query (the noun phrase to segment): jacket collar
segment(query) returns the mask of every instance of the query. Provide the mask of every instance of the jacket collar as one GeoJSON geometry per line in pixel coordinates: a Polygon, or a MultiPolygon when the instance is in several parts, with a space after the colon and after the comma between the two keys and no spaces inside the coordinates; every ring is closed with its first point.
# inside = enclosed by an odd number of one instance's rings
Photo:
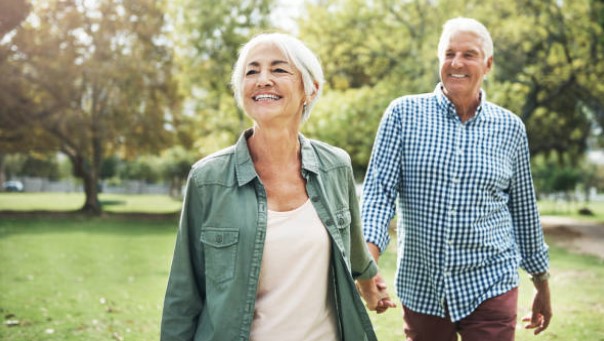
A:
{"type": "MultiPolygon", "coordinates": [[[[247,143],[247,139],[252,135],[253,129],[251,128],[244,131],[240,136],[235,145],[235,169],[238,185],[242,186],[250,182],[255,178],[259,178],[256,172],[247,143]]],[[[319,171],[319,165],[317,157],[310,140],[306,138],[300,133],[298,136],[301,146],[302,162],[302,168],[303,170],[317,174],[319,171]]]]}

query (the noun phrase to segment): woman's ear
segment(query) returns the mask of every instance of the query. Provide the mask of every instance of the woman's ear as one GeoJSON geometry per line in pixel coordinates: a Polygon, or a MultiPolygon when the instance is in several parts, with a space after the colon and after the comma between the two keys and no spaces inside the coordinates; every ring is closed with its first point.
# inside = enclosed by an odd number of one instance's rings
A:
{"type": "Polygon", "coordinates": [[[319,91],[320,87],[319,83],[315,81],[313,84],[314,90],[311,95],[307,96],[307,102],[312,102],[316,97],[319,91]]]}

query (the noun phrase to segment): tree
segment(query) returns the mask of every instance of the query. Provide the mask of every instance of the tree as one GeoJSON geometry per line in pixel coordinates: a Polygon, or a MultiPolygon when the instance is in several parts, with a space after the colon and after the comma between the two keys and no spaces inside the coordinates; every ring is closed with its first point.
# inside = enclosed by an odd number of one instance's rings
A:
{"type": "Polygon", "coordinates": [[[2,39],[7,33],[11,31],[19,25],[27,16],[29,12],[30,8],[29,4],[24,0],[5,0],[0,3],[0,39],[2,39]]]}
{"type": "Polygon", "coordinates": [[[601,37],[603,33],[601,24],[597,23],[593,7],[603,5],[588,1],[545,1],[537,2],[518,0],[512,3],[513,21],[494,22],[494,38],[498,44],[498,54],[496,58],[496,75],[503,91],[498,93],[502,104],[511,108],[521,116],[526,123],[530,139],[532,153],[556,156],[557,161],[562,165],[565,161],[576,167],[587,147],[587,142],[594,119],[602,126],[604,111],[603,88],[598,80],[604,75],[604,45],[601,37]],[[565,153],[572,157],[564,158],[565,153]]]}
{"type": "Polygon", "coordinates": [[[165,33],[165,23],[160,2],[151,0],[113,1],[106,0],[69,2],[48,0],[36,2],[30,17],[1,50],[5,55],[1,66],[0,88],[7,90],[0,97],[0,143],[3,148],[27,152],[34,150],[42,152],[59,151],[65,154],[72,163],[74,175],[83,179],[86,196],[83,211],[97,214],[101,212],[97,187],[103,159],[117,151],[127,157],[140,153],[156,151],[172,142],[170,128],[173,113],[177,109],[178,99],[171,76],[172,56],[165,33]]]}
{"type": "Polygon", "coordinates": [[[233,143],[248,120],[236,106],[229,84],[233,65],[236,59],[239,48],[254,35],[269,28],[268,18],[275,0],[251,0],[247,1],[231,0],[216,2],[209,6],[206,2],[193,0],[174,0],[168,10],[174,29],[172,38],[175,42],[176,62],[181,94],[187,99],[184,112],[177,119],[179,141],[185,149],[194,149],[200,157],[233,143]]]}
{"type": "Polygon", "coordinates": [[[170,195],[174,198],[181,198],[182,194],[182,188],[194,162],[196,161],[196,155],[190,151],[180,146],[176,146],[165,150],[162,154],[161,162],[162,176],[169,183],[170,189],[170,195]]]}
{"type": "Polygon", "coordinates": [[[484,85],[489,100],[510,109],[521,117],[526,124],[533,155],[553,155],[560,164],[577,165],[586,149],[586,142],[595,121],[602,125],[604,113],[604,85],[599,81],[604,75],[604,3],[593,0],[562,1],[550,0],[537,2],[526,0],[501,1],[491,0],[405,1],[323,0],[306,6],[308,15],[300,20],[300,35],[319,55],[325,70],[327,81],[325,96],[318,103],[315,112],[305,128],[309,135],[334,143],[351,152],[357,175],[362,175],[380,117],[390,100],[402,95],[432,91],[438,79],[437,46],[443,23],[449,18],[464,16],[476,18],[489,28],[495,44],[495,68],[484,85]]]}
{"type": "Polygon", "coordinates": [[[356,177],[362,177],[366,169],[376,131],[382,114],[391,100],[405,94],[432,91],[438,79],[435,41],[438,37],[435,29],[441,22],[433,4],[423,1],[400,2],[394,1],[334,0],[307,5],[307,15],[300,21],[300,36],[319,56],[325,73],[326,85],[323,98],[319,100],[311,117],[303,129],[309,135],[346,149],[351,155],[356,177]]]}

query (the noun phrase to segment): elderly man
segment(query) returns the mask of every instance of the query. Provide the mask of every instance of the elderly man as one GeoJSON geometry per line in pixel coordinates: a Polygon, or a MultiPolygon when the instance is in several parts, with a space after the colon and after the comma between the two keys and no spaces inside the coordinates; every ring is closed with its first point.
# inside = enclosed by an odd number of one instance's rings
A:
{"type": "Polygon", "coordinates": [[[441,81],[432,93],[402,97],[393,101],[385,112],[378,131],[364,185],[362,215],[365,238],[376,261],[389,242],[388,226],[395,212],[395,203],[398,196],[398,267],[396,277],[397,293],[403,303],[406,340],[456,340],[459,333],[463,340],[513,340],[516,322],[519,277],[518,268],[522,268],[531,275],[536,291],[527,328],[533,328],[536,335],[547,328],[552,316],[548,283],[548,253],[539,219],[530,170],[528,143],[524,125],[515,114],[488,101],[480,85],[493,66],[493,44],[489,32],[480,22],[467,18],[456,18],[446,22],[438,47],[441,81]]]}

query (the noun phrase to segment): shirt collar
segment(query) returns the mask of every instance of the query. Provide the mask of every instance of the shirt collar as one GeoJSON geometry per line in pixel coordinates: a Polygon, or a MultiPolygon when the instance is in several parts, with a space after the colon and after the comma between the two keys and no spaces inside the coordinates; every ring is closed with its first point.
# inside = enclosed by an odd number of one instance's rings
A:
{"type": "MultiPolygon", "coordinates": [[[[456,110],[454,105],[443,92],[443,87],[442,83],[438,83],[434,91],[434,93],[436,96],[439,108],[445,112],[448,116],[453,117],[457,115],[456,110]]],[[[471,120],[477,120],[481,119],[485,115],[481,115],[483,109],[486,102],[486,92],[482,89],[480,89],[480,102],[477,108],[476,114],[471,120]]]]}
{"type": "MultiPolygon", "coordinates": [[[[254,167],[247,143],[247,139],[252,135],[253,129],[251,128],[244,131],[240,136],[235,145],[235,168],[238,185],[242,186],[248,183],[258,176],[254,167]]],[[[319,170],[319,165],[317,157],[311,144],[310,140],[306,138],[300,133],[298,136],[301,146],[302,164],[302,169],[316,174],[319,170]]]]}

